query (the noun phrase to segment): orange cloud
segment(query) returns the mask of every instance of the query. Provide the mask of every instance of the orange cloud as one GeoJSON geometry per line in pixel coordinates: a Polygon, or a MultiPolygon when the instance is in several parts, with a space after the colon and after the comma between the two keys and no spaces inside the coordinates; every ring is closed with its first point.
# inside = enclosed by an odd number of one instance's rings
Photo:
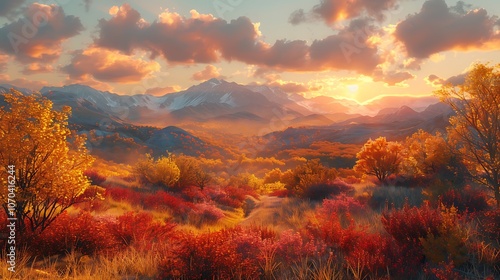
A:
{"type": "Polygon", "coordinates": [[[99,34],[95,41],[97,46],[120,51],[126,54],[132,54],[139,49],[148,52],[152,58],[162,56],[167,62],[175,64],[212,63],[218,62],[223,59],[227,61],[237,60],[252,65],[271,68],[282,71],[316,71],[338,69],[344,69],[367,73],[371,72],[380,61],[375,44],[369,40],[370,36],[366,32],[380,32],[367,20],[355,20],[347,27],[341,30],[335,35],[330,36],[322,40],[316,40],[309,46],[306,41],[298,40],[278,40],[273,44],[269,44],[261,40],[261,34],[258,28],[260,24],[251,22],[249,18],[243,17],[228,22],[210,15],[203,15],[191,10],[191,18],[187,18],[166,10],[161,13],[158,20],[152,23],[148,23],[143,19],[138,11],[132,8],[127,3],[122,6],[111,9],[112,18],[107,20],[102,18],[99,22],[99,34]]]}
{"type": "Polygon", "coordinates": [[[156,87],[147,89],[145,93],[148,94],[156,96],[162,96],[166,94],[177,92],[181,90],[182,89],[180,86],[176,85],[172,86],[162,87],[156,87]]]}
{"type": "Polygon", "coordinates": [[[52,66],[52,65],[43,64],[39,63],[33,63],[26,65],[24,69],[23,68],[22,73],[27,75],[31,74],[44,73],[50,72],[54,70],[52,66]]]}
{"type": "Polygon", "coordinates": [[[63,9],[56,5],[46,5],[37,3],[33,3],[25,10],[22,18],[11,23],[7,24],[0,28],[0,50],[7,54],[12,55],[17,60],[23,63],[40,62],[48,63],[57,60],[62,52],[62,43],[68,39],[79,34],[84,29],[79,19],[74,16],[66,16],[63,9]]]}
{"type": "Polygon", "coordinates": [[[88,49],[74,53],[71,63],[61,69],[68,74],[71,79],[78,80],[87,80],[90,78],[103,82],[134,83],[140,81],[154,73],[160,70],[160,65],[154,61],[145,61],[141,59],[128,56],[115,51],[108,50],[96,47],[90,47],[88,49]]]}
{"type": "Polygon", "coordinates": [[[217,78],[221,76],[221,75],[218,68],[212,65],[207,65],[204,70],[194,73],[192,77],[194,80],[201,81],[208,80],[213,78],[217,78]]]}

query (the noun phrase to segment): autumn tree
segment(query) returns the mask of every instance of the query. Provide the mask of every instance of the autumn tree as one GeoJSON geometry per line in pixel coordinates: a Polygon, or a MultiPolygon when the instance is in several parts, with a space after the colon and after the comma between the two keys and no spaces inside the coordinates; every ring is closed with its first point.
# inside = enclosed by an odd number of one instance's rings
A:
{"type": "MultiPolygon", "coordinates": [[[[30,231],[39,233],[46,229],[61,213],[71,206],[80,201],[80,197],[90,185],[89,179],[83,174],[91,165],[94,159],[87,153],[84,136],[75,136],[68,128],[68,118],[72,109],[66,105],[61,111],[54,110],[52,102],[36,94],[24,96],[18,91],[12,90],[3,96],[6,105],[0,108],[0,174],[2,185],[0,192],[2,201],[7,201],[7,197],[15,199],[15,213],[20,231],[30,231]],[[15,197],[9,196],[7,183],[15,183],[15,197]]],[[[4,206],[5,211],[11,215],[8,209],[4,206]]]]}
{"type": "Polygon", "coordinates": [[[439,132],[434,135],[419,129],[419,131],[408,137],[404,143],[402,167],[406,173],[415,176],[420,176],[433,175],[447,168],[448,164],[450,163],[452,156],[450,152],[446,141],[439,132]]]}
{"type": "Polygon", "coordinates": [[[385,183],[388,176],[398,172],[401,161],[401,157],[402,145],[396,142],[387,141],[385,137],[380,137],[374,140],[368,140],[357,154],[357,160],[353,170],[363,173],[376,176],[381,183],[385,183]]]}
{"type": "Polygon", "coordinates": [[[134,167],[134,173],[138,178],[141,183],[142,183],[165,188],[174,186],[178,181],[180,177],[180,169],[176,164],[174,158],[170,155],[166,156],[162,156],[155,160],[151,155],[147,154],[145,158],[138,161],[134,167]]]}
{"type": "Polygon", "coordinates": [[[195,158],[183,155],[179,155],[174,158],[175,162],[178,167],[180,171],[179,179],[177,183],[178,187],[196,186],[202,189],[212,181],[212,176],[205,170],[200,161],[195,158]]]}
{"type": "Polygon", "coordinates": [[[500,65],[492,66],[477,63],[469,73],[463,85],[455,86],[448,84],[436,92],[442,101],[450,105],[456,113],[450,120],[449,136],[458,147],[457,151],[464,159],[471,178],[492,190],[499,207],[500,205],[500,65]]]}

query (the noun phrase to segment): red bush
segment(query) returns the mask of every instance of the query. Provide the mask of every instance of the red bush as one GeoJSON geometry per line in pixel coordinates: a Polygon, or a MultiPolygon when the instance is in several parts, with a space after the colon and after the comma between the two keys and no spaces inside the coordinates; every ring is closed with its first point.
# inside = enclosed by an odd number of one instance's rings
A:
{"type": "Polygon", "coordinates": [[[164,260],[160,267],[160,277],[163,279],[169,279],[182,276],[183,279],[234,279],[242,275],[250,279],[257,278],[260,274],[258,262],[258,256],[260,240],[258,234],[244,231],[240,228],[234,228],[210,233],[206,233],[195,236],[188,234],[184,234],[181,238],[181,243],[176,250],[174,258],[164,260]]]}
{"type": "Polygon", "coordinates": [[[64,212],[44,231],[39,235],[32,235],[27,239],[28,247],[31,253],[36,256],[48,256],[56,254],[64,254],[72,251],[79,252],[86,255],[90,255],[116,249],[118,242],[110,232],[109,229],[110,222],[101,219],[97,219],[87,212],[80,212],[77,216],[72,216],[64,212]]]}
{"type": "Polygon", "coordinates": [[[142,202],[142,197],[141,193],[139,193],[129,188],[113,187],[108,187],[105,192],[105,197],[109,197],[117,201],[124,201],[134,205],[140,205],[142,202]]]}
{"type": "Polygon", "coordinates": [[[319,211],[324,215],[331,215],[334,213],[360,213],[366,209],[359,201],[352,197],[342,194],[330,199],[323,200],[323,204],[319,211]]]}
{"type": "Polygon", "coordinates": [[[401,250],[401,254],[400,265],[405,267],[399,267],[403,270],[419,268],[424,262],[424,256],[421,239],[426,238],[428,234],[439,235],[439,227],[442,221],[442,217],[439,210],[431,208],[427,202],[419,208],[415,207],[411,207],[405,204],[403,208],[399,210],[395,210],[383,213],[381,220],[385,229],[393,238],[401,250]]]}
{"type": "Polygon", "coordinates": [[[195,214],[200,216],[201,220],[201,222],[208,223],[212,223],[216,222],[221,219],[225,216],[222,210],[211,204],[206,203],[202,203],[200,204],[196,204],[195,208],[193,210],[195,214]]]}
{"type": "Polygon", "coordinates": [[[164,191],[159,191],[152,194],[146,194],[143,199],[144,203],[144,207],[147,209],[162,210],[168,209],[172,210],[174,214],[186,220],[188,214],[195,208],[194,204],[186,201],[176,196],[170,194],[164,191]]]}
{"type": "Polygon", "coordinates": [[[467,212],[472,212],[483,211],[489,209],[488,201],[487,195],[483,192],[474,188],[467,186],[460,190],[456,189],[451,189],[446,192],[441,198],[441,203],[448,207],[455,206],[460,213],[467,212]]]}
{"type": "Polygon", "coordinates": [[[168,221],[164,223],[154,221],[152,214],[143,212],[135,214],[132,211],[117,218],[116,223],[110,225],[109,231],[114,235],[115,239],[119,241],[122,247],[133,245],[140,249],[150,249],[153,244],[159,242],[164,241],[173,231],[175,227],[175,224],[168,221]]]}

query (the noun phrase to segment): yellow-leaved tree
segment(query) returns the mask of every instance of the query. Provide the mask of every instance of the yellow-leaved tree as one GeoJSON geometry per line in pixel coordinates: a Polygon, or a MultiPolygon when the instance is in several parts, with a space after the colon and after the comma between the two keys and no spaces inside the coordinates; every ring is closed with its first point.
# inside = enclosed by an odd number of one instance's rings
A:
{"type": "MultiPolygon", "coordinates": [[[[11,197],[15,202],[14,212],[17,218],[18,230],[23,232],[29,230],[35,233],[40,233],[45,229],[65,210],[79,201],[86,188],[90,186],[89,180],[83,173],[91,166],[93,159],[87,152],[85,145],[85,137],[73,135],[68,126],[68,118],[71,112],[71,108],[66,106],[60,111],[54,111],[52,102],[36,94],[26,96],[14,90],[2,95],[6,105],[0,108],[0,179],[2,186],[0,193],[2,201],[7,201],[11,197]],[[14,197],[10,195],[7,186],[15,181],[14,197]],[[15,180],[8,181],[8,175],[15,175],[15,180]]],[[[4,208],[8,215],[13,213],[6,206],[4,208]]]]}
{"type": "Polygon", "coordinates": [[[449,130],[449,137],[457,147],[457,151],[464,160],[472,179],[492,190],[498,206],[500,206],[500,65],[492,66],[477,63],[469,73],[464,84],[459,86],[445,85],[436,93],[441,99],[452,107],[456,114],[450,120],[451,126],[449,130]]]}
{"type": "Polygon", "coordinates": [[[385,183],[388,176],[399,171],[400,165],[402,159],[401,155],[402,145],[396,142],[387,141],[385,137],[380,137],[374,140],[369,140],[365,143],[360,152],[357,153],[357,161],[354,170],[371,175],[375,175],[381,183],[385,183]]]}

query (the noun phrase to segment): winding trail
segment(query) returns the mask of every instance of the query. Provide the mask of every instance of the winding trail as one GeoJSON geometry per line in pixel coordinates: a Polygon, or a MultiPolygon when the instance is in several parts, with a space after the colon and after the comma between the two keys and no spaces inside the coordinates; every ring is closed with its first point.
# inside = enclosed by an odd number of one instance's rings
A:
{"type": "Polygon", "coordinates": [[[260,197],[260,199],[256,204],[247,217],[247,218],[240,223],[242,225],[273,225],[277,223],[280,217],[278,212],[281,207],[281,204],[284,198],[273,196],[269,196],[265,195],[260,197]]]}

